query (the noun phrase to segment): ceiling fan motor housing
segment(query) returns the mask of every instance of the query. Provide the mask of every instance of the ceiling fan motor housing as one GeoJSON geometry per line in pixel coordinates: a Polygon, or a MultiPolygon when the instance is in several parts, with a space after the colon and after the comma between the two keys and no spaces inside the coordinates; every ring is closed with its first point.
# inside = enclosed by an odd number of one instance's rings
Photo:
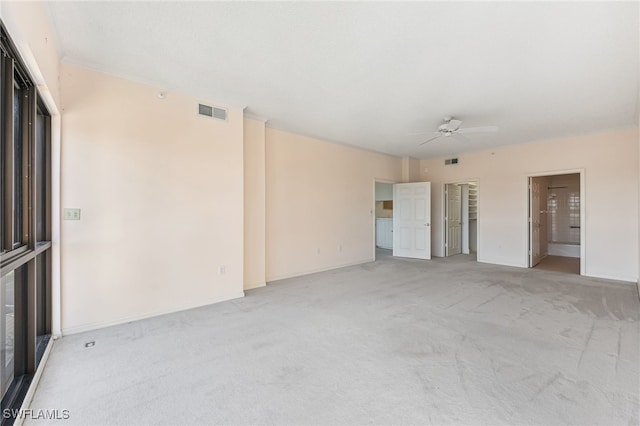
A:
{"type": "Polygon", "coordinates": [[[457,120],[446,116],[445,120],[446,122],[442,124],[438,127],[438,132],[439,132],[446,135],[450,135],[456,132],[460,127],[463,121],[457,120]]]}

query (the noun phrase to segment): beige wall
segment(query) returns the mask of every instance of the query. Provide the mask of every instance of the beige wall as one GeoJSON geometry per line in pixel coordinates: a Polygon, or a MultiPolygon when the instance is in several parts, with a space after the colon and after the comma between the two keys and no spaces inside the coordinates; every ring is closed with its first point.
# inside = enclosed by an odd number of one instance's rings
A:
{"type": "Polygon", "coordinates": [[[527,217],[527,175],[539,173],[555,174],[559,170],[584,169],[585,189],[583,196],[586,209],[586,275],[636,282],[638,274],[638,128],[548,141],[459,155],[460,165],[444,166],[444,159],[421,161],[422,179],[432,182],[433,254],[443,256],[442,242],[443,236],[442,184],[446,182],[479,180],[478,260],[484,262],[527,267],[528,236],[527,217]]]}
{"type": "Polygon", "coordinates": [[[267,281],[373,260],[374,246],[374,180],[399,181],[402,176],[402,159],[334,144],[273,129],[267,128],[266,140],[267,178],[267,251],[267,281]]]}
{"type": "Polygon", "coordinates": [[[420,172],[420,160],[416,159],[412,157],[402,157],[402,182],[406,183],[413,182],[419,182],[421,177],[420,172]]]}
{"type": "Polygon", "coordinates": [[[244,118],[244,125],[244,290],[266,285],[265,279],[266,257],[265,251],[266,247],[265,237],[266,233],[265,224],[266,217],[265,180],[265,122],[252,119],[244,118]]]}
{"type": "Polygon", "coordinates": [[[62,206],[82,208],[81,221],[62,221],[62,330],[68,333],[184,309],[242,296],[243,292],[243,112],[236,108],[228,108],[228,121],[224,122],[197,116],[197,99],[170,92],[163,101],[157,97],[158,89],[64,63],[61,78],[63,115],[62,178],[62,206]],[[226,273],[220,275],[218,267],[225,265],[226,273]]]}

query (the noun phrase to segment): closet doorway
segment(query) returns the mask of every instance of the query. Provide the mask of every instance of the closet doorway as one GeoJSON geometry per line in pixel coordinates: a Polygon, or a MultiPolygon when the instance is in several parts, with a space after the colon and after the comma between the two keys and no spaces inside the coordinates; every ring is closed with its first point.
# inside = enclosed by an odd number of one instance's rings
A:
{"type": "Polygon", "coordinates": [[[394,188],[394,183],[381,181],[374,181],[374,197],[375,203],[373,211],[374,212],[375,224],[374,228],[375,232],[374,259],[381,255],[391,256],[393,248],[393,220],[394,208],[393,204],[394,188]]]}
{"type": "Polygon", "coordinates": [[[478,185],[477,181],[449,183],[444,185],[444,252],[446,257],[461,254],[466,254],[475,256],[477,252],[478,218],[478,185]]]}
{"type": "Polygon", "coordinates": [[[533,176],[529,176],[529,267],[540,269],[573,274],[584,274],[584,264],[583,260],[584,252],[584,224],[583,180],[581,171],[533,176]]]}

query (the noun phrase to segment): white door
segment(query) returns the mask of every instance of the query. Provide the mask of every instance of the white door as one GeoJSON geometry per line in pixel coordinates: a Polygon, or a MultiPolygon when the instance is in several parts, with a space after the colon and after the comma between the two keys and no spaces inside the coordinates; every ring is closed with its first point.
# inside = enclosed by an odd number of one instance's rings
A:
{"type": "Polygon", "coordinates": [[[431,258],[430,194],[431,190],[430,182],[415,182],[417,183],[395,184],[394,189],[393,246],[393,256],[426,259],[431,258]]]}
{"type": "Polygon", "coordinates": [[[529,177],[529,206],[530,210],[529,215],[530,244],[529,253],[529,266],[534,267],[542,260],[543,256],[541,244],[542,235],[541,234],[541,218],[542,194],[541,187],[545,181],[545,177],[529,177]]]}
{"type": "Polygon", "coordinates": [[[462,211],[461,196],[461,189],[460,185],[454,184],[448,184],[445,189],[446,207],[445,215],[446,233],[446,241],[445,246],[446,252],[446,256],[456,255],[461,253],[462,233],[462,224],[461,215],[462,211]]]}
{"type": "Polygon", "coordinates": [[[462,254],[470,254],[469,227],[469,184],[462,184],[461,187],[462,201],[461,205],[462,211],[462,254]]]}

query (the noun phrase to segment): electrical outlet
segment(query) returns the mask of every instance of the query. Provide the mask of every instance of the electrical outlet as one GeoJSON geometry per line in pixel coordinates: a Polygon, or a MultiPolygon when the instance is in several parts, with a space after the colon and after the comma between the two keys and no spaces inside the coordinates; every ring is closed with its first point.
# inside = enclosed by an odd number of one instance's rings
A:
{"type": "Polygon", "coordinates": [[[219,273],[220,275],[224,275],[226,272],[226,266],[224,265],[220,265],[219,268],[219,273]]]}
{"type": "Polygon", "coordinates": [[[63,219],[66,220],[80,220],[81,216],[81,209],[79,208],[64,208],[63,215],[63,219]]]}
{"type": "Polygon", "coordinates": [[[319,255],[320,255],[320,248],[317,248],[316,250],[316,254],[319,255]]]}

